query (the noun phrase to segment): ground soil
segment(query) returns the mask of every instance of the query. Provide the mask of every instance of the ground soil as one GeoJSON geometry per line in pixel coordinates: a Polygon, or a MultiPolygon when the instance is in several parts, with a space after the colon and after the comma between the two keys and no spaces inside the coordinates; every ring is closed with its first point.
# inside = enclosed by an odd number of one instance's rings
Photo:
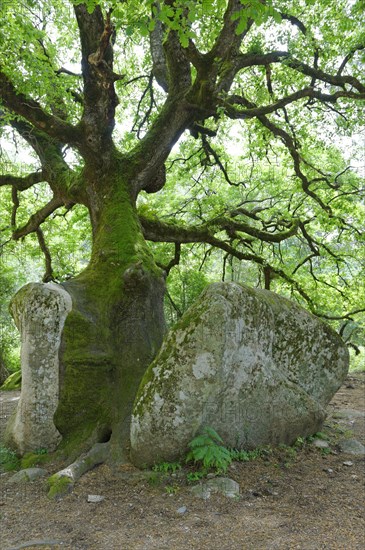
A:
{"type": "MultiPolygon", "coordinates": [[[[310,550],[327,549],[352,550],[365,548],[364,498],[365,494],[364,458],[343,453],[339,450],[338,441],[342,438],[355,438],[365,444],[364,418],[340,419],[335,417],[339,410],[348,409],[365,411],[365,373],[352,373],[329,405],[329,415],[323,430],[330,437],[331,453],[327,454],[309,443],[297,452],[285,449],[251,462],[231,464],[227,476],[239,482],[241,494],[239,500],[213,494],[207,501],[192,496],[185,472],[180,472],[174,477],[159,478],[153,473],[141,473],[126,465],[115,470],[103,465],[84,475],[71,493],[58,500],[48,500],[44,480],[20,485],[9,485],[10,472],[0,476],[0,547],[4,550],[23,548],[126,550],[152,550],[219,549],[226,550],[297,549],[310,550]],[[97,503],[87,503],[88,495],[103,495],[104,501],[97,503]]],[[[2,392],[0,397],[1,429],[18,396],[17,392],[2,392]]],[[[46,466],[52,474],[52,466],[46,466]]]]}

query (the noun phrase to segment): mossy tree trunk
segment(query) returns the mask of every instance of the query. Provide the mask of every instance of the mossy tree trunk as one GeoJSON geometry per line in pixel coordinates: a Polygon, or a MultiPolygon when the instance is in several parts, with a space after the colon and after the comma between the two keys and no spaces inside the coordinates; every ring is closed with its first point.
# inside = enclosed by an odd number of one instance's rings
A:
{"type": "Polygon", "coordinates": [[[129,437],[129,420],[134,397],[143,374],[160,347],[165,328],[163,310],[163,300],[165,284],[164,272],[157,267],[143,237],[142,229],[136,212],[133,186],[127,179],[127,171],[121,160],[116,156],[109,169],[101,172],[95,167],[84,172],[87,205],[89,209],[93,232],[93,245],[90,263],[80,275],[64,284],[73,301],[73,309],[66,320],[63,335],[61,354],[61,374],[60,403],[54,420],[63,437],[63,445],[80,450],[80,441],[88,446],[95,441],[106,441],[111,435],[111,449],[115,459],[127,457],[129,437]]]}

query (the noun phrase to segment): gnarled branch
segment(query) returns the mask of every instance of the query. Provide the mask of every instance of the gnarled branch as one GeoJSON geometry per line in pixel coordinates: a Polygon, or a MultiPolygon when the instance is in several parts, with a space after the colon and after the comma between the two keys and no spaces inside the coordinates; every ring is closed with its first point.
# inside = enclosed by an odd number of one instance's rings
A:
{"type": "Polygon", "coordinates": [[[77,143],[78,133],[77,128],[69,124],[62,119],[45,112],[39,103],[17,90],[6,74],[0,71],[0,100],[6,109],[14,113],[23,117],[31,123],[36,128],[53,138],[63,143],[68,143],[72,144],[77,143]]]}
{"type": "Polygon", "coordinates": [[[31,187],[40,182],[45,181],[45,179],[43,171],[38,171],[29,174],[26,176],[15,176],[7,174],[8,175],[0,175],[0,186],[11,186],[18,191],[23,191],[31,187]]]}
{"type": "Polygon", "coordinates": [[[64,205],[64,201],[58,197],[53,197],[49,202],[29,218],[28,222],[22,227],[14,231],[12,237],[15,241],[31,233],[36,231],[39,227],[55,210],[64,205]]]}

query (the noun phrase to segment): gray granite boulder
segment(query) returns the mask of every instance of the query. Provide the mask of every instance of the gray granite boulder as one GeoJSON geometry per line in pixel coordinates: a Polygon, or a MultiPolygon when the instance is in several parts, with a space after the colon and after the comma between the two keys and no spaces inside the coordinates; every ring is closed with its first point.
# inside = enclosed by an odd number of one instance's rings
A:
{"type": "Polygon", "coordinates": [[[21,334],[21,360],[22,382],[21,395],[15,415],[10,420],[6,430],[5,438],[8,445],[14,448],[21,454],[43,448],[54,450],[59,442],[61,437],[53,422],[53,417],[58,404],[59,392],[59,350],[61,342],[61,335],[65,320],[72,307],[72,301],[70,296],[62,286],[51,283],[30,283],[20,289],[11,302],[10,309],[18,329],[21,334]]]}
{"type": "Polygon", "coordinates": [[[131,428],[131,456],[136,466],[148,465],[165,460],[173,460],[185,454],[189,443],[203,426],[210,426],[218,432],[227,446],[245,449],[251,449],[261,445],[282,443],[291,444],[297,437],[312,434],[319,430],[326,415],[326,406],[346,377],[349,361],[347,349],[340,338],[331,328],[296,304],[269,291],[253,289],[234,283],[217,283],[209,286],[168,335],[155,361],[151,364],[142,381],[134,405],[131,428]]]}

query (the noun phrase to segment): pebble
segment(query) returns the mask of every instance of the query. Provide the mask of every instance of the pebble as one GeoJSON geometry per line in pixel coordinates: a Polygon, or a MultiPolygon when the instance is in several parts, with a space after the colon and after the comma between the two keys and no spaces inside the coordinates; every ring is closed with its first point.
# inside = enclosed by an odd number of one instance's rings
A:
{"type": "Polygon", "coordinates": [[[177,509],[177,513],[182,515],[186,513],[187,511],[187,507],[185,506],[183,506],[177,509]]]}
{"type": "Polygon", "coordinates": [[[353,462],[349,461],[345,461],[344,463],[343,461],[343,465],[350,467],[353,466],[353,462]]]}
{"type": "Polygon", "coordinates": [[[87,500],[87,502],[92,503],[98,503],[104,500],[105,498],[104,496],[98,495],[88,495],[87,500]]]}

